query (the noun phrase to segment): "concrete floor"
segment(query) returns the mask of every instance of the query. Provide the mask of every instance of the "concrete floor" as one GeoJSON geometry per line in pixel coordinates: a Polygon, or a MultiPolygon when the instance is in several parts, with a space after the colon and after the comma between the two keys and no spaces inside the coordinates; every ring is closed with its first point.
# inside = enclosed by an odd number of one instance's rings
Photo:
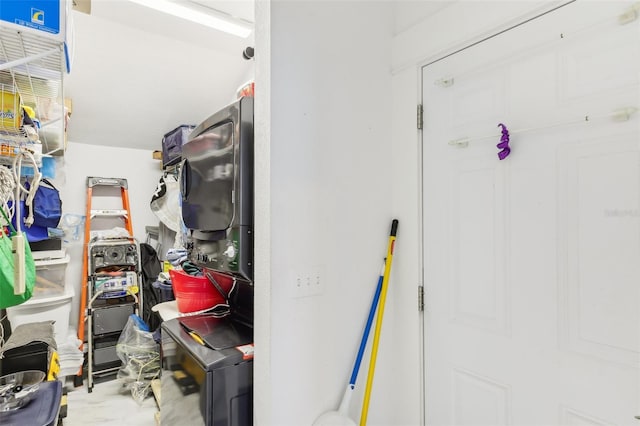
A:
{"type": "Polygon", "coordinates": [[[67,400],[67,416],[63,421],[63,426],[157,426],[154,416],[158,409],[152,393],[149,389],[149,396],[139,404],[133,398],[130,391],[123,388],[123,383],[116,379],[99,383],[95,383],[92,393],[87,393],[86,379],[82,387],[74,387],[72,379],[65,384],[68,391],[67,400]]]}

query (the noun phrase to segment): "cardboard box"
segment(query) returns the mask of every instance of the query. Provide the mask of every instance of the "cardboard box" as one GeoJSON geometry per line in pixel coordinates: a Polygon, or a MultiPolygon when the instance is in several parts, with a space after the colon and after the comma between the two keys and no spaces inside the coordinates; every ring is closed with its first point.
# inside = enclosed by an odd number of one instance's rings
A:
{"type": "Polygon", "coordinates": [[[90,14],[91,12],[91,0],[73,0],[72,5],[73,9],[83,13],[90,14]]]}

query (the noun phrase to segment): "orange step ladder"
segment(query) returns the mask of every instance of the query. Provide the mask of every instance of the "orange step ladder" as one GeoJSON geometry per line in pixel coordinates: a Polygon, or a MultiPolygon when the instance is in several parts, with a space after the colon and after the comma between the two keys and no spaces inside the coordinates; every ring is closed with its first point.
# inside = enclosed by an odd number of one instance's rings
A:
{"type": "MultiPolygon", "coordinates": [[[[93,218],[102,217],[106,217],[121,218],[124,223],[124,227],[133,239],[133,232],[128,192],[128,184],[126,179],[122,178],[87,177],[86,210],[83,252],[82,275],[81,294],[79,310],[78,332],[77,336],[81,342],[80,349],[83,350],[85,339],[85,327],[87,308],[87,302],[89,274],[89,246],[91,238],[91,222],[93,218]],[[122,209],[100,209],[96,210],[92,209],[93,189],[96,187],[119,187],[122,201],[122,209]]],[[[83,368],[81,367],[74,381],[75,386],[82,386],[83,376],[83,368]]]]}

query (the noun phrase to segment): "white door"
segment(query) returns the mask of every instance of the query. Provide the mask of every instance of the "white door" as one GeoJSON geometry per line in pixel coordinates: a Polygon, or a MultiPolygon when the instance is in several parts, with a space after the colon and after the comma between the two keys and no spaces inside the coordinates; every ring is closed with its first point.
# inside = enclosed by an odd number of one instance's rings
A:
{"type": "Polygon", "coordinates": [[[640,19],[625,23],[620,17],[634,2],[575,2],[423,68],[424,127],[423,132],[423,189],[425,320],[426,425],[640,425],[634,416],[640,415],[640,154],[640,85],[640,19]],[[501,122],[510,130],[511,153],[503,162],[497,158],[501,122]]]}

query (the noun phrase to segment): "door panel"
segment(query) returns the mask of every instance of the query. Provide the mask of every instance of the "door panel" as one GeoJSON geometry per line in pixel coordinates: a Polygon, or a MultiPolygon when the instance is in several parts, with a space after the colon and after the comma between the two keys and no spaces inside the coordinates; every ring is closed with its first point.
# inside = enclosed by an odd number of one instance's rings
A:
{"type": "Polygon", "coordinates": [[[640,344],[640,122],[638,113],[614,116],[621,108],[640,108],[640,56],[638,52],[639,20],[621,26],[617,19],[633,2],[586,2],[578,1],[423,68],[424,127],[423,132],[423,216],[424,242],[426,423],[430,425],[631,425],[638,424],[640,344]],[[511,131],[512,155],[499,162],[495,145],[500,141],[499,123],[505,123],[511,131]]]}
{"type": "Polygon", "coordinates": [[[638,132],[619,134],[563,148],[560,152],[562,176],[557,185],[562,195],[559,199],[559,211],[564,213],[559,219],[560,239],[566,269],[559,278],[564,298],[561,308],[563,312],[564,346],[568,349],[585,355],[635,367],[638,362],[639,335],[637,327],[630,326],[627,322],[640,323],[638,304],[640,293],[637,279],[640,275],[640,251],[638,243],[640,232],[638,197],[640,190],[640,156],[637,145],[638,132]]]}
{"type": "Polygon", "coordinates": [[[452,237],[450,254],[452,262],[449,281],[453,284],[452,303],[452,321],[462,325],[503,334],[508,334],[505,291],[505,270],[501,268],[503,253],[503,244],[497,243],[502,240],[503,202],[502,178],[490,164],[483,165],[478,161],[463,162],[456,168],[452,183],[452,237]]]}

